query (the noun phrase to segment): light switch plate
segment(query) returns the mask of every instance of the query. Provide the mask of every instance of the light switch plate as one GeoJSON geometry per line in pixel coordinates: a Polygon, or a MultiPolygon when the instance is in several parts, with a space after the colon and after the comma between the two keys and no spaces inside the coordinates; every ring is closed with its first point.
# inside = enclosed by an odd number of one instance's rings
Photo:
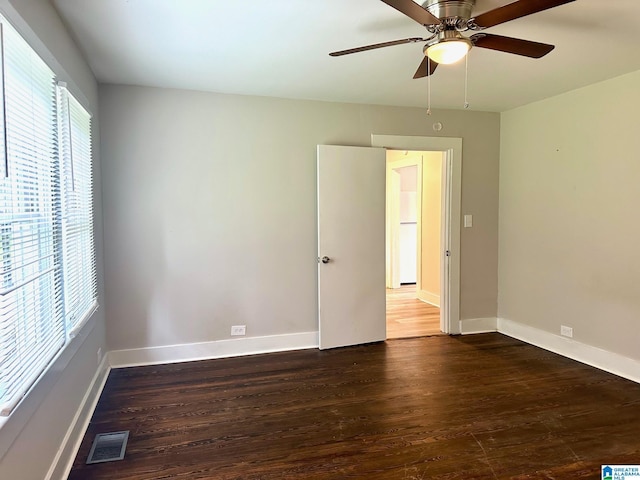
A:
{"type": "Polygon", "coordinates": [[[472,215],[464,215],[464,227],[467,228],[471,228],[473,225],[473,219],[472,215]]]}

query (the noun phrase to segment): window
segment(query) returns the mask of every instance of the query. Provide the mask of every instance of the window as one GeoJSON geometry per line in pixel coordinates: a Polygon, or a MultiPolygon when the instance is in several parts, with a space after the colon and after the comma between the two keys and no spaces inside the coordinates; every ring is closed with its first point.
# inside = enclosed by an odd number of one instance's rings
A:
{"type": "Polygon", "coordinates": [[[92,217],[91,134],[90,116],[64,87],[57,87],[54,73],[9,24],[0,17],[0,180],[0,415],[7,416],[33,384],[96,308],[97,302],[92,217]]]}
{"type": "Polygon", "coordinates": [[[93,234],[91,128],[91,116],[73,97],[63,85],[58,90],[58,99],[62,201],[62,247],[65,319],[69,335],[73,337],[97,307],[97,289],[93,234]]]}

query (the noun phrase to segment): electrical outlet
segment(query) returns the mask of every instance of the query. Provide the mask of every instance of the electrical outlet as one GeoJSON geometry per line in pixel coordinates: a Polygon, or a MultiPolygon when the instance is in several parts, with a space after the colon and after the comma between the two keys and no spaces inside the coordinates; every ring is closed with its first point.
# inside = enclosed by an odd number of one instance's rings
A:
{"type": "Polygon", "coordinates": [[[570,327],[562,325],[561,328],[561,335],[567,337],[572,338],[573,336],[573,329],[570,327]]]}
{"type": "Polygon", "coordinates": [[[100,346],[97,351],[97,360],[98,366],[100,365],[102,358],[102,350],[100,346]]]}
{"type": "Polygon", "coordinates": [[[246,335],[246,325],[237,325],[231,327],[231,336],[242,336],[246,335]]]}

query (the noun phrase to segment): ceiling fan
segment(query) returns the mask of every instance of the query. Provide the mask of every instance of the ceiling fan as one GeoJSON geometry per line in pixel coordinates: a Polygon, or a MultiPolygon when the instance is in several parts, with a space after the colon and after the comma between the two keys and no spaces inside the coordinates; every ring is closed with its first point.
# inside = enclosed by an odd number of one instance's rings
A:
{"type": "Polygon", "coordinates": [[[556,48],[552,45],[526,40],[484,33],[476,33],[468,37],[461,34],[467,31],[481,31],[490,27],[571,2],[576,0],[519,0],[473,17],[472,12],[477,0],[426,0],[421,6],[412,0],[381,0],[425,27],[432,34],[429,38],[414,37],[329,53],[334,57],[391,46],[409,43],[426,42],[423,51],[425,55],[413,78],[421,78],[433,74],[439,64],[451,64],[465,57],[472,47],[479,47],[534,58],[541,58],[556,48]]]}

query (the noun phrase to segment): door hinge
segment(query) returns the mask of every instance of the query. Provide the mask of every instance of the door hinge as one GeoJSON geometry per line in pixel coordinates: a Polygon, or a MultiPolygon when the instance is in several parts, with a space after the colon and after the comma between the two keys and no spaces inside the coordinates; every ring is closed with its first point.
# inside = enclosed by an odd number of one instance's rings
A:
{"type": "Polygon", "coordinates": [[[452,256],[451,255],[451,252],[448,250],[445,251],[445,256],[448,257],[452,256]]]}

